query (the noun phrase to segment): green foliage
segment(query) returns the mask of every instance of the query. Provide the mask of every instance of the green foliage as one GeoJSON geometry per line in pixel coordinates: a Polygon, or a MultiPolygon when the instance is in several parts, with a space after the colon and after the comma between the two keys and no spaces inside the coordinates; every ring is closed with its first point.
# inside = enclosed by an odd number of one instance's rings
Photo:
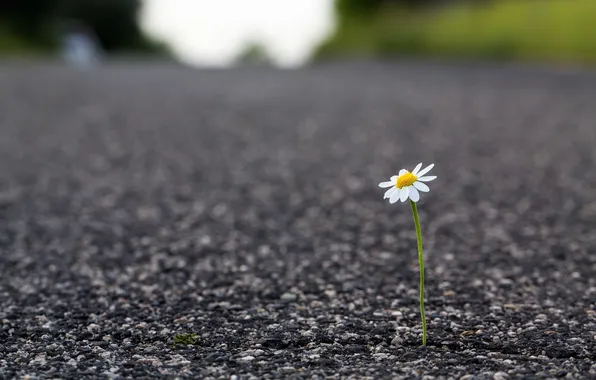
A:
{"type": "Polygon", "coordinates": [[[195,345],[199,343],[199,339],[196,334],[192,333],[189,333],[185,334],[177,334],[174,338],[173,347],[175,348],[178,344],[187,345],[195,345]]]}
{"type": "Polygon", "coordinates": [[[246,45],[240,53],[236,57],[234,60],[235,63],[240,65],[259,66],[267,66],[272,65],[273,61],[270,55],[265,46],[259,43],[254,42],[246,45]]]}
{"type": "Polygon", "coordinates": [[[15,33],[9,31],[9,29],[5,26],[0,24],[0,51],[4,52],[17,53],[21,53],[30,49],[29,44],[21,38],[15,35],[15,33]]]}
{"type": "Polygon", "coordinates": [[[334,35],[320,46],[315,57],[320,58],[340,56],[383,56],[400,54],[447,57],[563,61],[586,63],[596,63],[596,24],[593,19],[596,14],[596,0],[559,0],[527,1],[503,0],[486,4],[461,3],[438,8],[415,11],[402,7],[395,7],[377,12],[371,17],[350,16],[351,18],[340,17],[338,29],[334,35]]]}

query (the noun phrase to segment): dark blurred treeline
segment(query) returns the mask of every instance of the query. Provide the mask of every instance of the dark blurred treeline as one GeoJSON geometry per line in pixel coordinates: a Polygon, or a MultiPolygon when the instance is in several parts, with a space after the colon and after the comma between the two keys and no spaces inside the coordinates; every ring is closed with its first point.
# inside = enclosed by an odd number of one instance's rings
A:
{"type": "Polygon", "coordinates": [[[144,36],[138,21],[141,4],[140,0],[1,0],[0,5],[0,24],[5,32],[12,33],[30,46],[46,49],[55,48],[59,43],[61,35],[73,29],[78,30],[82,29],[93,34],[105,51],[110,52],[130,51],[149,52],[159,52],[163,47],[144,36]]]}
{"type": "Polygon", "coordinates": [[[375,12],[384,7],[396,6],[400,6],[412,8],[423,7],[454,2],[454,0],[336,0],[336,8],[340,16],[348,14],[356,14],[361,15],[375,12]]]}

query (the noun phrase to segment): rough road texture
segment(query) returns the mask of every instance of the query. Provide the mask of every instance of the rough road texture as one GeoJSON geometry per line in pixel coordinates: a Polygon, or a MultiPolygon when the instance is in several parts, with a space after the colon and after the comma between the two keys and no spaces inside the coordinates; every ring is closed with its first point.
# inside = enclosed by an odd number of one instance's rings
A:
{"type": "Polygon", "coordinates": [[[120,64],[86,72],[51,66],[0,65],[0,378],[193,378],[220,379],[401,378],[422,379],[595,378],[596,372],[596,74],[522,68],[391,64],[337,64],[289,72],[264,70],[201,71],[157,65],[138,67],[120,64]],[[377,185],[404,166],[410,168],[421,161],[438,163],[432,173],[439,176],[419,204],[426,249],[429,347],[419,349],[418,278],[414,229],[408,204],[388,205],[377,185]],[[175,334],[196,333],[196,344],[172,346],[175,334]]]}

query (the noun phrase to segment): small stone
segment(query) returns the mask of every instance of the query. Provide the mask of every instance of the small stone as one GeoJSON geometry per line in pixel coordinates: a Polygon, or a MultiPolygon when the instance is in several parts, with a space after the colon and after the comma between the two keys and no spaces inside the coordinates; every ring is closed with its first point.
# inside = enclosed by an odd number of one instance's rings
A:
{"type": "Polygon", "coordinates": [[[181,355],[173,355],[170,360],[165,363],[167,366],[174,367],[186,365],[192,363],[181,355]]]}
{"type": "Polygon", "coordinates": [[[35,357],[29,364],[32,365],[45,365],[47,361],[46,358],[46,354],[44,353],[45,354],[40,354],[35,357]]]}
{"type": "Polygon", "coordinates": [[[391,355],[387,353],[375,353],[374,355],[373,353],[373,357],[376,361],[385,360],[391,358],[391,355]]]}
{"type": "Polygon", "coordinates": [[[254,356],[248,355],[243,357],[242,357],[239,359],[238,360],[242,362],[250,362],[254,360],[255,358],[254,356]]]}
{"type": "Polygon", "coordinates": [[[297,295],[293,293],[286,292],[285,294],[284,292],[280,298],[280,299],[285,302],[293,302],[297,300],[297,295]]]}
{"type": "Polygon", "coordinates": [[[110,379],[114,379],[119,376],[115,373],[108,371],[104,371],[106,372],[101,373],[105,376],[110,379]]]}
{"type": "Polygon", "coordinates": [[[470,374],[468,374],[463,376],[459,379],[462,380],[474,380],[475,378],[476,377],[470,374]]]}
{"type": "Polygon", "coordinates": [[[393,346],[398,346],[396,347],[402,346],[402,345],[404,341],[400,336],[396,336],[392,339],[391,344],[393,346]]]}
{"type": "Polygon", "coordinates": [[[507,373],[503,372],[496,372],[493,376],[493,380],[508,380],[511,378],[507,373]]]}
{"type": "Polygon", "coordinates": [[[264,354],[264,350],[258,349],[250,349],[241,353],[244,357],[251,356],[252,356],[256,357],[261,355],[264,354]]]}
{"type": "Polygon", "coordinates": [[[107,360],[108,359],[111,357],[111,353],[109,352],[104,352],[100,354],[100,358],[101,356],[102,358],[107,360]]]}
{"type": "Polygon", "coordinates": [[[547,316],[544,314],[538,314],[535,318],[534,322],[546,322],[547,320],[547,316]]]}
{"type": "Polygon", "coordinates": [[[149,364],[153,366],[158,367],[163,365],[162,361],[158,359],[153,357],[149,357],[145,358],[146,357],[141,357],[138,355],[134,355],[133,358],[137,360],[137,363],[142,364],[149,364]]]}

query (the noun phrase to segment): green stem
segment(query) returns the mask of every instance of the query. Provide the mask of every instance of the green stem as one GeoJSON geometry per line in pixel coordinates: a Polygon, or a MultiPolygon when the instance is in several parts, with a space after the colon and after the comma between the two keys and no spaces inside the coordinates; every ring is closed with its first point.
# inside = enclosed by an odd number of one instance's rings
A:
{"type": "Polygon", "coordinates": [[[425,293],[424,288],[424,263],[422,243],[422,236],[416,203],[410,200],[414,220],[417,238],[418,257],[419,261],[420,275],[420,311],[422,323],[423,336],[422,337],[422,344],[426,346],[427,330],[424,305],[424,297],[425,293]]]}

